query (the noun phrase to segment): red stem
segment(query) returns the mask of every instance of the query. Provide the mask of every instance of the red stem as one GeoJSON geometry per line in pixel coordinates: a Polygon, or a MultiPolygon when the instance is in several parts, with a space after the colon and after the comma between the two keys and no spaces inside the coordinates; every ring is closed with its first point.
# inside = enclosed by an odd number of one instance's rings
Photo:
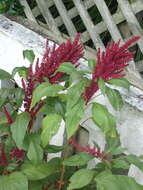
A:
{"type": "Polygon", "coordinates": [[[9,113],[6,108],[5,106],[3,109],[3,111],[6,117],[8,124],[12,124],[13,122],[13,121],[9,113]]]}
{"type": "Polygon", "coordinates": [[[5,167],[9,166],[8,165],[8,162],[5,151],[3,145],[2,146],[0,150],[1,155],[0,156],[0,165],[4,166],[5,167]]]}

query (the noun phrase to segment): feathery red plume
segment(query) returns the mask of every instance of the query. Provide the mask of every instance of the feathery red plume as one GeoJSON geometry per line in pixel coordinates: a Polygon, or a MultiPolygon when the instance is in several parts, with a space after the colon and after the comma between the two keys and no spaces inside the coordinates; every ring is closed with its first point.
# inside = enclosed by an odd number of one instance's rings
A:
{"type": "Polygon", "coordinates": [[[99,48],[97,54],[97,63],[94,70],[93,71],[92,76],[92,80],[89,86],[85,89],[84,98],[86,102],[87,103],[93,95],[99,89],[98,84],[98,79],[100,78],[106,82],[107,81],[111,79],[120,78],[126,75],[125,74],[124,72],[123,72],[128,65],[127,63],[133,60],[133,58],[134,52],[129,52],[127,48],[135,42],[141,38],[138,36],[134,36],[136,37],[133,37],[120,47],[120,41],[116,42],[118,43],[112,42],[112,43],[107,45],[106,50],[106,51],[101,52],[99,48]]]}
{"type": "Polygon", "coordinates": [[[38,63],[40,62],[37,62],[36,67],[36,71],[34,76],[37,81],[42,82],[44,77],[47,77],[51,83],[57,83],[58,81],[64,73],[61,72],[55,73],[59,66],[64,62],[72,62],[70,63],[75,64],[77,63],[79,59],[83,57],[83,45],[79,43],[80,38],[80,34],[77,34],[77,35],[74,41],[72,43],[69,39],[66,43],[63,43],[56,48],[56,45],[54,45],[52,49],[49,47],[48,46],[48,42],[47,40],[46,46],[46,50],[41,64],[38,63]]]}
{"type": "Polygon", "coordinates": [[[64,73],[60,72],[56,72],[59,66],[64,62],[70,62],[75,65],[78,61],[79,59],[83,57],[83,45],[79,43],[80,38],[80,34],[77,34],[77,35],[74,41],[72,43],[69,39],[66,43],[63,43],[57,47],[55,43],[52,49],[49,47],[48,40],[46,43],[46,49],[41,63],[39,63],[39,58],[37,61],[35,68],[35,72],[33,72],[31,64],[28,70],[28,76],[26,81],[25,82],[22,78],[22,85],[25,91],[25,97],[24,102],[25,100],[24,106],[26,111],[30,112],[32,116],[37,113],[40,108],[41,108],[42,104],[40,101],[39,106],[38,105],[30,111],[30,106],[32,98],[32,94],[35,87],[37,83],[45,82],[45,78],[50,79],[48,80],[52,83],[57,83],[61,77],[64,73]]]}

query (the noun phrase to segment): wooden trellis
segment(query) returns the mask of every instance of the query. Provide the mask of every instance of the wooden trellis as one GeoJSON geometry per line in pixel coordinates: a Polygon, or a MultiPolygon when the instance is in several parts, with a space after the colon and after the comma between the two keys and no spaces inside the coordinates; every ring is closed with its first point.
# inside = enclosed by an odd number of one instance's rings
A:
{"type": "MultiPolygon", "coordinates": [[[[77,30],[72,19],[79,15],[83,22],[86,29],[82,34],[82,42],[85,43],[91,39],[95,47],[104,49],[104,45],[100,36],[104,31],[109,31],[111,38],[115,41],[120,40],[118,39],[124,40],[118,28],[119,24],[126,21],[128,25],[130,32],[134,35],[138,35],[143,36],[143,30],[135,15],[141,11],[143,11],[143,0],[134,0],[134,3],[130,4],[128,0],[117,0],[118,6],[118,10],[115,14],[111,15],[110,11],[104,0],[71,0],[75,5],[71,9],[67,10],[65,5],[62,0],[35,0],[36,4],[35,8],[31,8],[26,0],[20,0],[23,5],[24,5],[25,9],[25,13],[28,19],[33,21],[38,24],[43,26],[43,24],[51,31],[56,35],[60,35],[61,33],[59,29],[64,23],[64,27],[65,26],[69,36],[71,37],[76,36],[77,30]],[[87,10],[95,5],[102,16],[103,21],[95,25],[94,24],[87,10]],[[51,12],[50,7],[55,6],[60,16],[54,17],[51,12]],[[42,23],[38,18],[39,14],[43,17],[46,23],[42,23]]],[[[138,42],[138,46],[143,54],[143,39],[138,42]]]]}

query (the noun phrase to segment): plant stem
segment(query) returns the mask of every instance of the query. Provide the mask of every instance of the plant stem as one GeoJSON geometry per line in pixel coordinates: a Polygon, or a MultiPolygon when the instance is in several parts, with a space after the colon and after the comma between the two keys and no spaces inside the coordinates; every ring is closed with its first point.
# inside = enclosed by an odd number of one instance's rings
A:
{"type": "Polygon", "coordinates": [[[64,184],[64,177],[65,169],[63,165],[62,167],[61,174],[60,181],[58,181],[59,187],[58,185],[58,190],[62,190],[61,189],[64,184]]]}

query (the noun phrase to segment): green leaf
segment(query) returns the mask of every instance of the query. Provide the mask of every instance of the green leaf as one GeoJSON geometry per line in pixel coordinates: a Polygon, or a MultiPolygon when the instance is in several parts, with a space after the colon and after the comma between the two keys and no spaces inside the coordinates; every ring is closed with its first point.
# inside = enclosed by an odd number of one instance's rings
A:
{"type": "Polygon", "coordinates": [[[80,121],[82,118],[84,114],[85,106],[85,105],[84,101],[82,97],[80,97],[79,101],[73,106],[69,109],[67,110],[65,123],[67,134],[67,138],[69,139],[73,134],[74,136],[74,134],[78,128],[80,121]]]}
{"type": "Polygon", "coordinates": [[[74,85],[68,90],[67,95],[67,110],[69,110],[75,105],[76,105],[81,98],[81,96],[85,90],[86,85],[87,87],[87,82],[83,81],[80,81],[80,82],[74,85]]]}
{"type": "Polygon", "coordinates": [[[72,63],[68,62],[65,62],[61,64],[58,69],[57,72],[63,72],[69,74],[74,73],[72,72],[77,72],[76,68],[75,67],[72,63]]]}
{"type": "Polygon", "coordinates": [[[63,86],[56,84],[51,84],[47,82],[43,82],[45,83],[40,84],[34,91],[33,93],[31,106],[30,109],[32,109],[38,101],[40,101],[42,97],[48,96],[51,97],[57,96],[58,92],[62,90],[63,88],[63,86]]]}
{"type": "Polygon", "coordinates": [[[94,176],[95,172],[91,170],[87,169],[81,169],[79,170],[72,175],[70,179],[70,183],[67,189],[68,190],[75,189],[79,189],[91,183],[92,180],[94,176]]]}
{"type": "Polygon", "coordinates": [[[0,69],[0,80],[7,80],[12,78],[10,74],[4,70],[0,69]]]}
{"type": "Polygon", "coordinates": [[[17,163],[13,162],[9,163],[9,164],[5,169],[6,171],[10,171],[16,169],[17,167],[17,163]]]}
{"type": "Polygon", "coordinates": [[[89,153],[81,152],[77,154],[68,158],[63,161],[63,164],[67,166],[82,166],[87,164],[88,162],[89,161],[94,158],[93,156],[88,154],[89,153]]]}
{"type": "Polygon", "coordinates": [[[27,77],[28,69],[29,68],[27,68],[23,66],[21,67],[15,67],[12,72],[12,77],[13,79],[16,74],[17,73],[18,73],[20,77],[26,78],[27,77]]]}
{"type": "Polygon", "coordinates": [[[135,155],[128,155],[124,157],[130,164],[133,164],[137,167],[142,171],[143,171],[143,162],[139,159],[141,158],[139,158],[135,155]]]}
{"type": "Polygon", "coordinates": [[[107,153],[111,155],[117,155],[123,153],[125,150],[126,149],[121,147],[119,138],[112,138],[109,136],[107,136],[106,139],[106,144],[107,142],[106,147],[106,151],[105,149],[106,153],[107,153]]]}
{"type": "Polygon", "coordinates": [[[20,172],[14,172],[9,175],[0,176],[0,190],[28,190],[28,182],[26,176],[24,175],[20,172]]]}
{"type": "Polygon", "coordinates": [[[118,86],[125,88],[129,90],[130,84],[126,78],[120,78],[116,79],[112,79],[108,81],[108,83],[113,85],[118,86]]]}
{"type": "Polygon", "coordinates": [[[48,146],[44,149],[45,151],[46,152],[51,153],[55,153],[60,152],[64,150],[65,146],[59,146],[48,144],[50,145],[46,145],[48,146]]]}
{"type": "Polygon", "coordinates": [[[102,94],[105,95],[106,90],[106,86],[104,80],[100,79],[98,81],[98,85],[101,90],[102,94]]]}
{"type": "Polygon", "coordinates": [[[115,168],[129,169],[130,165],[129,163],[128,163],[124,160],[120,158],[116,158],[118,159],[112,159],[112,167],[115,168]]]}
{"type": "Polygon", "coordinates": [[[75,132],[78,128],[79,123],[83,116],[85,108],[85,104],[83,99],[82,96],[83,91],[84,93],[85,87],[86,85],[87,87],[87,81],[80,81],[80,82],[71,87],[68,91],[67,96],[67,103],[66,110],[67,108],[65,123],[68,138],[70,138],[75,132]]]}
{"type": "Polygon", "coordinates": [[[115,110],[120,110],[121,109],[123,105],[123,101],[121,96],[118,90],[109,88],[107,86],[106,90],[106,94],[111,104],[115,110]]]}
{"type": "Polygon", "coordinates": [[[9,10],[11,6],[12,1],[8,1],[2,0],[0,2],[0,13],[7,13],[9,10]]]}
{"type": "MultiPolygon", "coordinates": [[[[6,117],[0,117],[0,125],[8,123],[7,122],[7,121],[6,117]]],[[[0,127],[1,129],[1,125],[0,127]]]]}
{"type": "Polygon", "coordinates": [[[93,120],[98,127],[101,128],[102,131],[106,134],[112,137],[116,137],[117,133],[116,135],[116,120],[114,116],[110,113],[108,111],[106,107],[98,103],[94,103],[92,108],[92,112],[93,120]]]}
{"type": "Polygon", "coordinates": [[[29,185],[28,190],[42,190],[43,183],[40,181],[29,181],[29,185]]]}
{"type": "Polygon", "coordinates": [[[8,97],[10,97],[11,93],[11,89],[6,88],[2,88],[1,90],[0,88],[0,106],[1,106],[6,102],[8,97]]]}
{"type": "Polygon", "coordinates": [[[42,179],[51,175],[52,174],[56,173],[60,170],[60,166],[61,162],[59,158],[55,158],[51,160],[47,163],[43,162],[40,162],[36,164],[28,163],[24,163],[21,168],[21,171],[26,175],[29,180],[33,180],[33,181],[42,179]]]}
{"type": "Polygon", "coordinates": [[[10,101],[18,105],[18,107],[20,107],[23,101],[24,94],[24,90],[21,88],[3,88],[1,89],[0,90],[0,105],[1,107],[4,103],[5,104],[9,101],[10,101]]]}
{"type": "Polygon", "coordinates": [[[96,66],[96,60],[94,59],[89,59],[87,60],[88,62],[88,66],[92,72],[95,68],[96,66]]]}
{"type": "Polygon", "coordinates": [[[33,63],[35,58],[35,54],[34,54],[33,50],[24,50],[23,53],[24,60],[25,58],[32,64],[33,63]]]}
{"type": "Polygon", "coordinates": [[[22,112],[24,113],[19,114],[16,119],[16,120],[11,126],[11,128],[12,136],[17,146],[17,147],[22,148],[23,141],[25,136],[26,132],[30,119],[30,117],[28,113],[26,112],[22,112]]]}
{"type": "Polygon", "coordinates": [[[42,122],[42,126],[41,141],[44,148],[47,144],[48,144],[51,139],[58,131],[61,123],[62,117],[60,115],[54,114],[49,114],[51,115],[47,115],[43,120],[42,122]]]}
{"type": "Polygon", "coordinates": [[[22,103],[23,103],[24,93],[24,89],[20,88],[15,88],[14,90],[13,88],[14,98],[12,99],[12,103],[13,102],[18,106],[16,107],[21,107],[22,103]]]}
{"type": "Polygon", "coordinates": [[[43,150],[40,145],[39,143],[31,141],[29,147],[27,154],[27,156],[29,159],[30,160],[35,163],[37,163],[41,160],[43,159],[43,150]]]}
{"type": "Polygon", "coordinates": [[[55,113],[62,116],[64,119],[65,115],[66,110],[65,112],[66,106],[64,101],[63,103],[59,97],[47,97],[45,101],[47,103],[41,108],[40,112],[42,112],[42,113],[47,115],[48,114],[55,113]]]}
{"type": "Polygon", "coordinates": [[[28,133],[25,137],[23,142],[22,149],[26,151],[28,151],[31,141],[36,144],[39,144],[40,146],[41,142],[41,135],[40,137],[41,133],[28,133]]]}
{"type": "MultiPolygon", "coordinates": [[[[10,131],[9,134],[8,133],[9,137],[5,138],[4,142],[5,146],[5,152],[8,153],[12,151],[12,149],[15,149],[15,142],[14,144],[13,140],[11,136],[9,135],[10,133],[10,131]]],[[[9,164],[13,162],[12,159],[9,163],[9,164]]],[[[7,128],[9,127],[8,125],[7,128]]]]}
{"type": "Polygon", "coordinates": [[[97,176],[96,176],[95,180],[97,185],[97,190],[109,190],[107,189],[112,190],[142,190],[143,188],[143,186],[140,185],[136,183],[136,181],[132,178],[127,176],[121,175],[113,175],[109,173],[105,172],[102,173],[97,176]]]}
{"type": "Polygon", "coordinates": [[[66,110],[65,112],[66,105],[65,104],[65,103],[61,101],[56,98],[54,108],[56,114],[57,112],[57,114],[62,116],[64,118],[66,110]]]}
{"type": "MultiPolygon", "coordinates": [[[[79,71],[75,71],[77,72],[72,72],[70,75],[69,84],[72,84],[74,81],[79,80],[84,78],[82,73],[79,71]]],[[[85,73],[84,72],[84,74],[85,74],[85,73]]]]}

